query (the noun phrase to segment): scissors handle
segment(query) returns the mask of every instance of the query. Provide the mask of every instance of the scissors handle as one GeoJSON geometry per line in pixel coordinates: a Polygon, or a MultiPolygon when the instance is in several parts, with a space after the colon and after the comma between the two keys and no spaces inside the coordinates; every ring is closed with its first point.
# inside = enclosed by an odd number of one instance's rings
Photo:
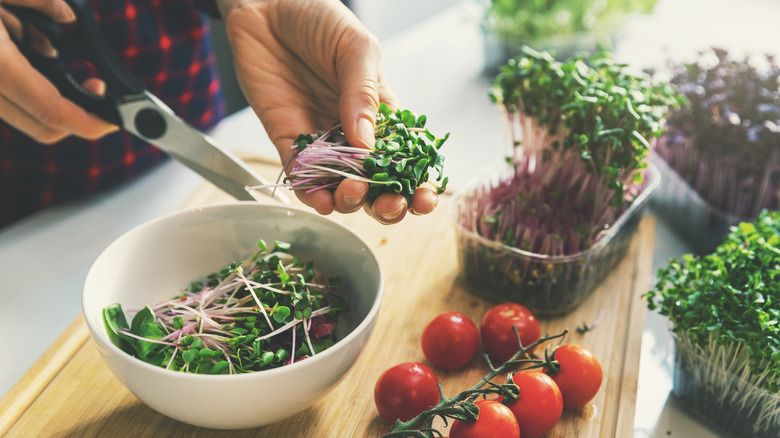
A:
{"type": "Polygon", "coordinates": [[[82,87],[68,71],[63,62],[57,57],[48,57],[34,49],[29,43],[26,36],[21,41],[13,39],[22,54],[26,57],[33,67],[49,79],[62,95],[88,111],[111,123],[122,126],[122,120],[117,108],[120,97],[141,94],[145,87],[126,69],[115,55],[103,36],[95,17],[94,13],[87,0],[65,0],[77,18],[75,24],[59,24],[37,10],[13,5],[4,4],[3,7],[12,13],[22,22],[35,28],[44,35],[58,52],[82,58],[93,65],[106,85],[107,90],[105,95],[99,96],[82,87]]]}

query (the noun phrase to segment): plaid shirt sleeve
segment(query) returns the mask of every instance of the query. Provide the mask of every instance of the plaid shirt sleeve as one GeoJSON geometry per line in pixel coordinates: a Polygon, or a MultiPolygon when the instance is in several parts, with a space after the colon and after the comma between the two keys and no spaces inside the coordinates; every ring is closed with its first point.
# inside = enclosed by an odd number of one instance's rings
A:
{"type": "MultiPolygon", "coordinates": [[[[206,19],[190,0],[91,0],[101,28],[114,51],[127,68],[146,85],[147,89],[168,104],[179,116],[200,129],[207,129],[215,124],[225,113],[206,19]]],[[[0,120],[0,228],[48,205],[85,197],[116,186],[145,172],[167,158],[162,151],[122,131],[116,132],[94,141],[70,137],[54,145],[40,144],[0,120]]],[[[69,69],[81,80],[97,74],[89,64],[74,60],[68,62],[69,69]]]]}

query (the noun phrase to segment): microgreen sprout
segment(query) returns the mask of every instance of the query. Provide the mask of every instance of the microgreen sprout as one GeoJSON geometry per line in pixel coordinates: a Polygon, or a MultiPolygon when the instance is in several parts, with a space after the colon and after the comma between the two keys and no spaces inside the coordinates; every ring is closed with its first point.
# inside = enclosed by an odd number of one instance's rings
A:
{"type": "Polygon", "coordinates": [[[339,279],[327,279],[314,269],[312,262],[304,263],[300,258],[289,253],[290,245],[284,242],[276,242],[270,248],[260,239],[258,252],[239,263],[234,263],[192,284],[178,296],[153,306],[147,306],[135,313],[129,326],[120,303],[104,308],[103,319],[111,341],[126,352],[146,362],[172,370],[205,374],[237,374],[274,368],[312,356],[333,345],[336,339],[334,331],[338,316],[349,308],[344,298],[333,293],[339,279]]]}
{"type": "Polygon", "coordinates": [[[716,420],[729,419],[724,426],[746,428],[741,431],[733,430],[740,436],[775,436],[780,427],[780,304],[780,212],[763,211],[753,223],[744,222],[736,226],[714,253],[704,256],[685,255],[679,260],[671,260],[668,266],[659,270],[657,286],[645,295],[650,309],[658,311],[670,319],[677,341],[677,366],[688,378],[679,380],[680,392],[691,399],[686,401],[692,405],[706,407],[707,416],[716,420]]]}
{"type": "MultiPolygon", "coordinates": [[[[383,102],[379,108],[375,125],[376,142],[373,149],[354,147],[348,144],[340,124],[320,133],[299,135],[293,147],[298,151],[293,157],[296,161],[284,183],[276,184],[272,187],[282,187],[309,192],[325,189],[334,190],[345,177],[369,183],[368,198],[372,199],[383,193],[401,194],[409,201],[416,188],[428,181],[440,194],[445,191],[448,180],[443,174],[444,157],[439,150],[450,134],[438,139],[425,126],[427,119],[425,115],[418,116],[407,110],[392,110],[383,102]],[[435,170],[437,185],[429,181],[430,170],[435,170]]],[[[250,190],[271,186],[265,185],[246,188],[250,190]]]]}
{"type": "Polygon", "coordinates": [[[588,323],[584,323],[580,326],[576,328],[576,333],[583,334],[596,329],[601,322],[603,318],[604,314],[604,310],[601,308],[595,320],[595,321],[589,324],[588,323]]]}
{"type": "Polygon", "coordinates": [[[631,73],[626,65],[618,62],[606,53],[591,56],[579,55],[562,62],[557,61],[549,54],[524,47],[521,55],[508,61],[494,80],[490,96],[505,114],[513,145],[508,158],[514,168],[513,174],[500,182],[480,208],[479,220],[486,238],[546,255],[574,254],[591,246],[643,189],[643,176],[652,139],[660,135],[666,111],[677,103],[677,96],[669,84],[652,84],[648,78],[631,73]]]}
{"type": "Polygon", "coordinates": [[[666,133],[658,143],[656,151],[693,189],[713,207],[744,220],[753,219],[762,209],[775,209],[780,205],[778,171],[780,162],[780,70],[773,56],[746,56],[742,59],[733,59],[724,49],[713,49],[701,53],[694,62],[671,65],[672,82],[690,103],[670,115],[666,133]]]}
{"type": "Polygon", "coordinates": [[[519,349],[510,359],[496,367],[486,354],[484,357],[489,367],[487,374],[473,387],[450,398],[444,396],[441,383],[439,383],[440,400],[438,404],[406,422],[397,420],[390,431],[382,438],[424,438],[443,437],[442,433],[433,427],[433,422],[437,417],[443,419],[446,427],[448,419],[476,422],[480,411],[474,402],[480,397],[491,395],[503,396],[505,404],[518,399],[519,389],[512,379],[512,373],[516,371],[545,368],[553,370],[559,370],[558,362],[551,357],[546,349],[544,359],[539,359],[532,357],[531,352],[539,345],[555,339],[563,338],[567,334],[566,330],[556,335],[547,335],[542,337],[534,343],[523,346],[516,328],[513,328],[518,341],[519,349]],[[492,381],[495,377],[507,374],[507,384],[498,384],[492,381]]]}

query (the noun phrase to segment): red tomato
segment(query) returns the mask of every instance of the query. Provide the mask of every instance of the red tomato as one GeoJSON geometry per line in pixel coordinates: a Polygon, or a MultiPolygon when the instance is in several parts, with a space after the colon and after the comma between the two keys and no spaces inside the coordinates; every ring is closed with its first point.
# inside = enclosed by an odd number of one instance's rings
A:
{"type": "Polygon", "coordinates": [[[513,382],[519,387],[519,396],[517,400],[507,405],[513,413],[519,425],[522,438],[537,438],[545,435],[553,429],[562,415],[563,407],[563,400],[561,392],[551,377],[539,371],[529,371],[527,372],[520,372],[513,375],[513,382]]]}
{"type": "Polygon", "coordinates": [[[512,327],[517,328],[522,343],[525,347],[538,340],[541,334],[540,326],[535,316],[524,306],[514,303],[505,303],[496,306],[487,311],[483,317],[480,328],[483,347],[491,358],[502,363],[510,359],[519,349],[516,336],[512,327]]]}
{"type": "Polygon", "coordinates": [[[455,420],[452,424],[450,432],[450,438],[520,438],[520,430],[516,419],[511,410],[506,406],[495,400],[484,399],[475,402],[479,409],[478,419],[474,422],[468,422],[459,420],[455,420]]]}
{"type": "Polygon", "coordinates": [[[569,344],[558,347],[554,352],[553,358],[560,363],[560,372],[546,371],[557,384],[563,397],[563,404],[565,408],[578,408],[584,406],[595,397],[601,385],[603,376],[601,365],[592,353],[581,346],[569,344]]]}
{"type": "Polygon", "coordinates": [[[419,362],[407,362],[395,366],[385,371],[379,378],[375,386],[374,398],[377,409],[382,417],[389,422],[394,423],[398,418],[402,421],[407,421],[415,417],[424,411],[436,405],[440,399],[437,376],[427,367],[419,362]]]}
{"type": "Polygon", "coordinates": [[[476,325],[469,317],[457,312],[445,312],[433,319],[425,328],[422,334],[421,342],[424,355],[434,366],[444,369],[456,369],[468,363],[475,355],[479,346],[479,333],[476,325]]]}

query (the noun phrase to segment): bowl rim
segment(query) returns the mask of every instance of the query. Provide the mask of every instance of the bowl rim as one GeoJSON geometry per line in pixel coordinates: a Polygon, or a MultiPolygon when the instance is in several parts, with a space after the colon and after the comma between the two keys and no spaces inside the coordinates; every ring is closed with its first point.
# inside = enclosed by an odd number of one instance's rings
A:
{"type": "Polygon", "coordinates": [[[647,184],[631,204],[593,245],[586,249],[576,253],[560,256],[553,256],[537,253],[506,245],[500,242],[489,240],[470,229],[464,227],[458,217],[456,210],[462,199],[473,192],[480,184],[484,184],[487,176],[493,175],[495,171],[509,168],[505,162],[498,163],[480,177],[476,177],[462,189],[455,193],[450,209],[450,213],[453,218],[457,230],[465,234],[471,239],[475,240],[486,246],[499,250],[510,252],[518,256],[534,259],[541,262],[556,264],[568,263],[586,258],[606,247],[624,226],[626,222],[644,206],[661,184],[661,173],[655,164],[648,161],[646,178],[647,184]]]}
{"type": "MultiPolygon", "coordinates": [[[[375,324],[384,294],[384,272],[375,252],[362,237],[344,225],[332,219],[314,213],[301,207],[284,205],[264,204],[253,201],[229,201],[202,206],[177,210],[149,220],[135,226],[123,233],[102,250],[92,262],[83,282],[81,297],[81,311],[93,341],[112,350],[122,361],[152,372],[177,379],[198,379],[208,381],[215,379],[222,382],[246,380],[292,372],[300,368],[309,368],[346,348],[365,331],[375,324]],[[363,319],[347,335],[325,350],[306,359],[271,369],[238,374],[209,374],[187,373],[152,365],[130,355],[111,342],[108,338],[104,326],[94,327],[84,308],[88,282],[94,274],[95,264],[109,249],[120,241],[146,228],[176,217],[193,214],[204,211],[224,209],[226,208],[267,208],[290,211],[307,216],[311,219],[329,224],[341,229],[355,238],[366,248],[376,266],[378,275],[378,290],[371,306],[363,319]]],[[[103,321],[102,317],[98,320],[103,321]]]]}

